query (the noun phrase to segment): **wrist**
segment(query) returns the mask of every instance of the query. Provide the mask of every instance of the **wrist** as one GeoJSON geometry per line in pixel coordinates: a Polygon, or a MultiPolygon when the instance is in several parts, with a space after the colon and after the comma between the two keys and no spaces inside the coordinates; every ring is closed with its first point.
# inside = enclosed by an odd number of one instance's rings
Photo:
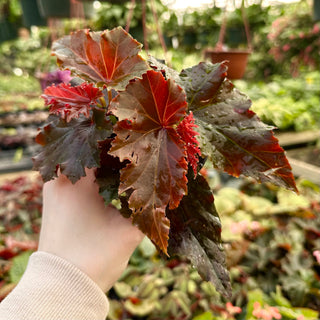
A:
{"type": "Polygon", "coordinates": [[[1,319],[11,320],[10,314],[14,315],[14,320],[19,318],[29,320],[47,319],[54,320],[63,319],[67,315],[69,320],[84,319],[82,320],[104,319],[108,312],[109,306],[108,301],[105,295],[95,282],[91,280],[88,276],[71,263],[61,258],[50,253],[38,251],[31,256],[26,270],[22,278],[17,286],[9,296],[5,299],[1,305],[1,315],[4,314],[5,318],[0,318],[1,319]]]}

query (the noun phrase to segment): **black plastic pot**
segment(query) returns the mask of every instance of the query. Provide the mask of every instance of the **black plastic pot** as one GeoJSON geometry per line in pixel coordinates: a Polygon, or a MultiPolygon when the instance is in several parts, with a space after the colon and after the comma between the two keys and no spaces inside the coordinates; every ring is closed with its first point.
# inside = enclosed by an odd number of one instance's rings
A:
{"type": "Polygon", "coordinates": [[[70,7],[70,1],[68,0],[37,0],[37,2],[41,16],[44,18],[69,18],[71,14],[70,7]]]}
{"type": "Polygon", "coordinates": [[[18,32],[17,27],[5,18],[0,18],[0,43],[3,42],[17,38],[18,34],[18,32]]]}
{"type": "Polygon", "coordinates": [[[37,0],[20,0],[22,9],[23,17],[23,25],[29,28],[33,25],[38,26],[45,26],[46,24],[46,19],[41,16],[38,5],[37,0]]]}
{"type": "Polygon", "coordinates": [[[313,0],[313,17],[315,21],[320,21],[320,0],[313,0]]]}

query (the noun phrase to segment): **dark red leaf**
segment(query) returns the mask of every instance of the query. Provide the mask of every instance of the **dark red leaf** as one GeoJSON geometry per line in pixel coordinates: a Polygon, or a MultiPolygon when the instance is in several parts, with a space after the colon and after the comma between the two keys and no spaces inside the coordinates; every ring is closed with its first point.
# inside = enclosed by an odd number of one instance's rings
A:
{"type": "Polygon", "coordinates": [[[165,215],[165,207],[176,208],[179,204],[181,199],[186,192],[187,184],[186,174],[187,168],[185,144],[177,132],[176,128],[180,121],[185,116],[187,104],[183,90],[171,80],[166,81],[160,72],[148,71],[142,78],[130,83],[127,87],[125,92],[122,92],[112,101],[110,111],[120,119],[115,129],[116,137],[111,150],[112,155],[119,157],[121,161],[129,160],[130,164],[121,170],[119,193],[132,192],[129,199],[129,206],[133,212],[133,220],[145,234],[160,247],[166,253],[169,230],[169,221],[165,215]]]}
{"type": "Polygon", "coordinates": [[[111,147],[112,138],[99,142],[100,158],[100,166],[96,172],[96,181],[99,186],[99,192],[101,196],[102,196],[107,206],[113,199],[118,199],[118,192],[120,181],[120,169],[124,168],[127,163],[126,162],[122,163],[120,162],[119,158],[113,157],[108,153],[111,147]]]}
{"type": "Polygon", "coordinates": [[[283,150],[279,145],[277,139],[273,136],[272,128],[262,123],[255,113],[250,110],[251,102],[246,96],[235,89],[231,82],[225,79],[226,65],[220,64],[201,63],[196,66],[182,71],[180,83],[186,91],[190,110],[193,110],[200,135],[200,142],[202,155],[209,157],[215,167],[237,177],[241,174],[252,177],[261,182],[268,181],[292,190],[297,191],[291,169],[283,150]]]}
{"type": "Polygon", "coordinates": [[[91,110],[91,105],[96,105],[98,98],[103,96],[101,89],[96,88],[91,84],[86,83],[82,83],[80,86],[72,87],[67,84],[60,84],[56,86],[54,85],[46,88],[42,96],[45,100],[45,104],[50,106],[50,113],[60,115],[61,118],[66,119],[67,122],[74,118],[78,118],[81,113],[88,118],[91,110]]]}
{"type": "Polygon", "coordinates": [[[6,260],[8,260],[12,258],[18,254],[20,252],[16,251],[15,251],[11,248],[5,248],[0,250],[0,258],[6,260]]]}
{"type": "Polygon", "coordinates": [[[74,183],[85,175],[85,167],[91,168],[100,166],[100,151],[98,147],[98,143],[111,136],[112,132],[112,126],[110,122],[105,119],[105,111],[101,109],[93,109],[92,119],[87,119],[82,116],[77,119],[72,119],[69,123],[62,119],[54,115],[50,115],[51,122],[42,128],[35,140],[44,147],[33,159],[35,169],[39,170],[42,176],[44,181],[48,181],[54,178],[57,174],[58,166],[62,172],[74,183]]]}
{"type": "Polygon", "coordinates": [[[53,54],[57,56],[58,64],[64,68],[70,69],[73,73],[99,84],[100,83],[119,89],[124,88],[130,79],[135,77],[139,77],[148,70],[148,66],[141,56],[138,55],[141,49],[141,44],[134,39],[120,27],[112,30],[107,30],[103,32],[89,32],[89,30],[80,30],[53,43],[53,54]]]}
{"type": "Polygon", "coordinates": [[[231,294],[231,287],[228,272],[225,265],[225,258],[221,244],[221,226],[219,217],[214,206],[214,199],[210,187],[205,179],[201,175],[197,175],[195,179],[189,178],[188,187],[188,195],[184,196],[178,208],[171,210],[167,210],[167,215],[170,220],[170,228],[168,252],[172,256],[176,255],[188,258],[192,264],[196,268],[203,279],[207,281],[211,281],[219,292],[226,297],[230,298],[231,294]]]}

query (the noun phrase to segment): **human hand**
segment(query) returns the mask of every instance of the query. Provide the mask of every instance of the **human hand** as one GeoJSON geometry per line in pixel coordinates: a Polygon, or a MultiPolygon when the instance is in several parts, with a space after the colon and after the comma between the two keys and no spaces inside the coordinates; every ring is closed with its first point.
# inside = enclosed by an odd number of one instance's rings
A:
{"type": "Polygon", "coordinates": [[[94,170],[87,170],[87,176],[77,181],[74,185],[63,175],[52,181],[45,183],[43,193],[43,214],[39,245],[39,250],[54,254],[72,263],[89,276],[92,280],[96,282],[103,291],[108,291],[120,276],[126,267],[129,259],[135,248],[145,236],[137,227],[133,226],[131,220],[121,216],[117,209],[110,205],[106,207],[98,192],[98,186],[95,182],[94,170]]]}

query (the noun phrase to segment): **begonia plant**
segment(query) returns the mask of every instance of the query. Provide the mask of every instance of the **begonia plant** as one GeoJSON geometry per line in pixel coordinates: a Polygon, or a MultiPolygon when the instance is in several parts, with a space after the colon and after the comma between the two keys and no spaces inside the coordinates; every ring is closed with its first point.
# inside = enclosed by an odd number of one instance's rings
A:
{"type": "Polygon", "coordinates": [[[248,97],[237,90],[227,78],[227,62],[216,64],[202,62],[179,73],[153,57],[146,60],[139,55],[142,46],[120,27],[102,32],[77,31],[56,41],[52,49],[60,68],[70,70],[74,78],[71,84],[61,84],[47,87],[42,95],[50,113],[48,123],[40,129],[35,141],[44,146],[33,159],[35,169],[40,171],[45,182],[57,177],[58,169],[74,183],[84,176],[86,168],[96,168],[96,181],[106,205],[117,199],[121,204],[120,212],[127,217],[131,217],[134,224],[151,239],[158,249],[168,256],[180,255],[186,257],[205,280],[212,281],[223,296],[230,297],[231,289],[221,242],[221,224],[214,206],[214,198],[208,183],[199,171],[206,161],[210,161],[216,169],[226,172],[233,176],[249,176],[261,182],[269,181],[277,185],[296,191],[296,187],[289,163],[272,132],[273,128],[261,122],[254,112],[250,110],[251,102],[248,97]]]}

